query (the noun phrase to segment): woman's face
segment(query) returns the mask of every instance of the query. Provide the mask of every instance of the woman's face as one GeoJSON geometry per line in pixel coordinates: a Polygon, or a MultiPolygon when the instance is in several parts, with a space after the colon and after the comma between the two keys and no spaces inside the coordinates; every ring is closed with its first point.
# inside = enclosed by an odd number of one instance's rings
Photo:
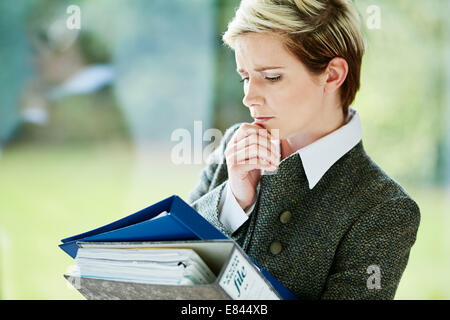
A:
{"type": "Polygon", "coordinates": [[[310,75],[300,60],[284,47],[281,39],[278,35],[267,33],[248,33],[238,37],[235,46],[235,54],[237,70],[243,80],[244,94],[243,104],[249,108],[252,117],[274,117],[262,124],[267,130],[279,129],[279,139],[286,139],[302,131],[307,132],[317,127],[324,115],[325,110],[323,77],[310,75]]]}

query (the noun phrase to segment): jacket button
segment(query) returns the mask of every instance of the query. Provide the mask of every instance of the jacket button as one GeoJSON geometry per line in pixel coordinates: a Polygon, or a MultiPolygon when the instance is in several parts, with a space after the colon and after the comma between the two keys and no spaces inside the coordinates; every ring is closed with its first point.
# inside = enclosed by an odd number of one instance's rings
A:
{"type": "Polygon", "coordinates": [[[282,212],[279,218],[281,223],[285,224],[289,222],[291,220],[292,216],[291,212],[287,210],[283,212],[282,212]]]}
{"type": "Polygon", "coordinates": [[[281,251],[282,250],[282,246],[280,242],[279,241],[275,241],[271,243],[270,248],[270,252],[275,255],[279,254],[281,251]]]}

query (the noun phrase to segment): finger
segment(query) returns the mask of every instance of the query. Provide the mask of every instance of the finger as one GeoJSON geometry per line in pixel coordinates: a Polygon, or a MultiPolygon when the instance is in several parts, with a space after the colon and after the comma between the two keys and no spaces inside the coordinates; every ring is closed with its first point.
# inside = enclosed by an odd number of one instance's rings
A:
{"type": "Polygon", "coordinates": [[[235,162],[240,161],[248,157],[252,157],[256,155],[273,163],[278,165],[281,159],[281,156],[274,142],[271,141],[266,138],[262,138],[256,135],[257,134],[253,134],[236,143],[230,142],[225,151],[225,155],[228,162],[235,162]]]}
{"type": "Polygon", "coordinates": [[[259,124],[253,125],[247,124],[243,124],[241,128],[237,131],[231,140],[230,139],[229,145],[232,149],[237,147],[232,144],[238,144],[242,140],[247,138],[251,136],[249,144],[253,143],[255,140],[261,141],[262,145],[267,147],[269,153],[278,153],[278,148],[276,144],[272,140],[272,135],[265,129],[259,124]]]}
{"type": "Polygon", "coordinates": [[[239,170],[240,171],[247,172],[256,169],[263,170],[274,170],[278,167],[275,164],[265,161],[257,156],[249,158],[247,158],[235,164],[235,165],[239,170]]]}
{"type": "Polygon", "coordinates": [[[280,133],[279,129],[274,129],[276,128],[270,129],[266,129],[261,123],[257,123],[256,120],[251,124],[253,124],[257,126],[266,131],[267,134],[271,140],[280,140],[280,133]]]}
{"type": "Polygon", "coordinates": [[[240,151],[247,148],[256,148],[257,154],[264,158],[270,158],[274,162],[280,160],[280,155],[274,143],[269,140],[269,139],[254,135],[250,135],[237,143],[234,147],[236,152],[240,151]]]}
{"type": "Polygon", "coordinates": [[[256,144],[241,149],[236,152],[232,153],[227,161],[229,161],[234,164],[239,163],[245,163],[246,158],[251,160],[249,161],[253,161],[252,164],[255,164],[256,159],[272,164],[277,165],[279,164],[279,159],[276,155],[272,155],[261,153],[260,150],[261,148],[256,144]]]}
{"type": "Polygon", "coordinates": [[[256,133],[261,136],[264,137],[270,136],[268,130],[258,124],[255,124],[243,123],[240,127],[236,132],[231,140],[236,142],[254,133],[256,133]]]}
{"type": "Polygon", "coordinates": [[[279,129],[273,129],[269,130],[264,127],[261,123],[257,123],[256,120],[251,124],[257,126],[261,128],[261,129],[257,131],[260,133],[260,136],[265,136],[271,143],[270,148],[270,152],[280,153],[279,152],[279,142],[279,129]]]}

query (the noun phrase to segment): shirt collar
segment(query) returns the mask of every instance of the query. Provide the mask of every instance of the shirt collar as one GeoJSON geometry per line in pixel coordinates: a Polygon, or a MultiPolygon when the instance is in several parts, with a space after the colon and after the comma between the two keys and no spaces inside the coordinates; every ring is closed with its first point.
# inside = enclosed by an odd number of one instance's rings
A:
{"type": "MultiPolygon", "coordinates": [[[[335,163],[344,155],[360,142],[362,138],[362,131],[360,117],[356,109],[355,109],[350,106],[346,120],[344,125],[327,135],[300,149],[295,152],[300,156],[309,185],[309,189],[313,189],[314,187],[331,167],[335,163]]],[[[278,148],[281,146],[277,143],[278,148]]]]}
{"type": "Polygon", "coordinates": [[[362,131],[360,118],[356,109],[349,107],[348,115],[344,125],[338,129],[325,136],[302,148],[297,151],[302,161],[308,181],[310,190],[312,189],[332,166],[336,162],[356,145],[362,138],[362,131]]]}

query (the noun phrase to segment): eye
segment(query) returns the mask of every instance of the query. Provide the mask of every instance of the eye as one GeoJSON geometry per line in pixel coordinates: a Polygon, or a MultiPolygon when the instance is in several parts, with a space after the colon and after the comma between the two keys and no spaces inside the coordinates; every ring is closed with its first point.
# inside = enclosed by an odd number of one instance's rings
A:
{"type": "Polygon", "coordinates": [[[278,81],[281,77],[282,76],[278,76],[274,77],[266,77],[264,78],[272,82],[278,81]]]}
{"type": "MultiPolygon", "coordinates": [[[[281,79],[281,76],[278,76],[274,77],[265,77],[265,79],[271,81],[271,82],[275,82],[281,79]]],[[[242,82],[248,81],[248,77],[244,78],[239,81],[242,82]]]]}

